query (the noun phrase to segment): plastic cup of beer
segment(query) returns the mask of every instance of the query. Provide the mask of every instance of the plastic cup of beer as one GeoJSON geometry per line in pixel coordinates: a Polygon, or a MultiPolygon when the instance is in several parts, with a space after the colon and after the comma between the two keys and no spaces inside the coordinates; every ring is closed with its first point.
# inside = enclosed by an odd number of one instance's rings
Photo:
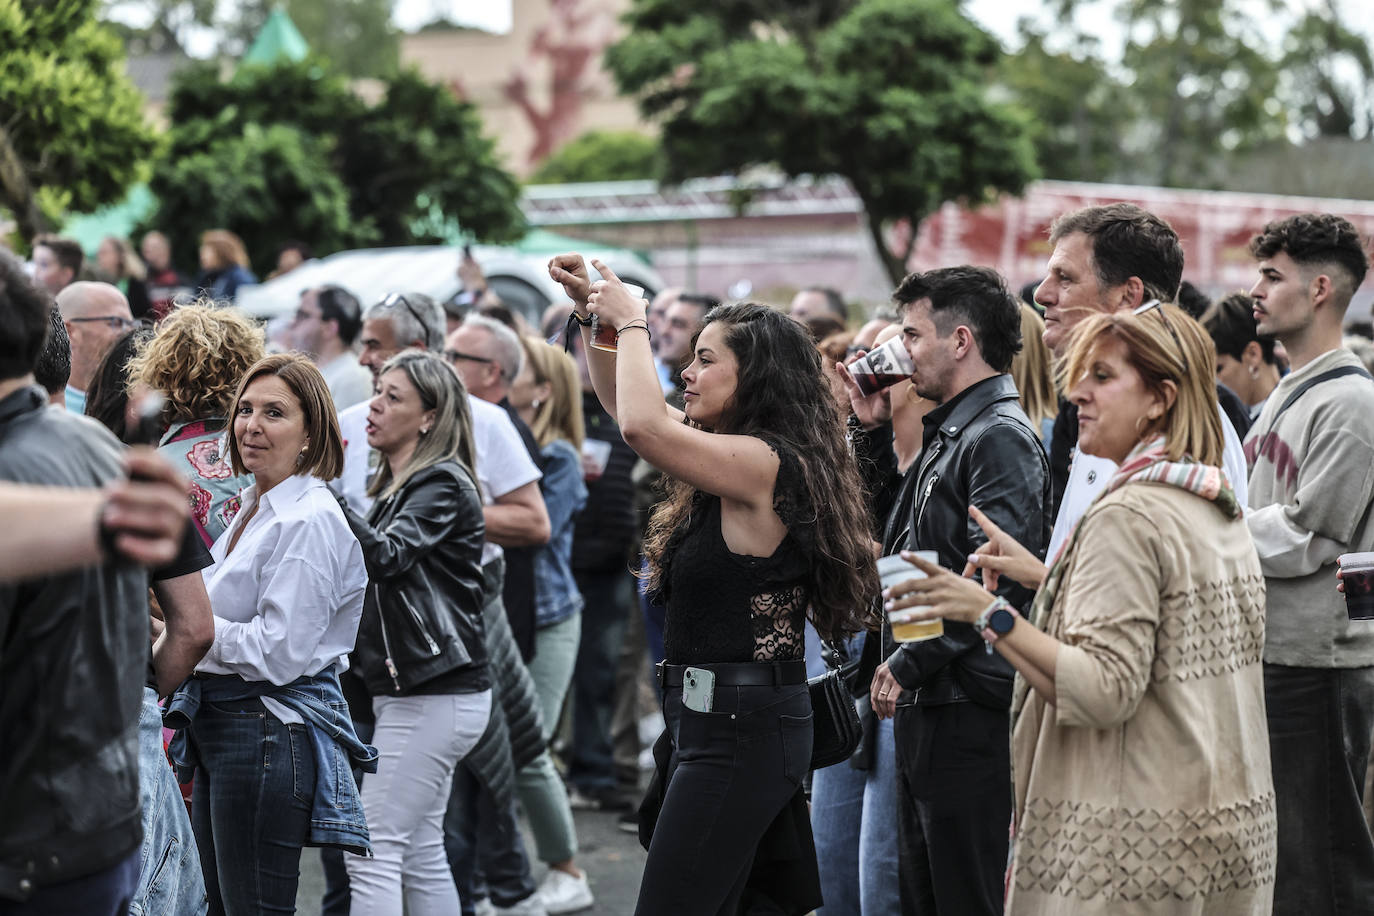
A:
{"type": "Polygon", "coordinates": [[[582,448],[583,466],[585,479],[589,481],[597,480],[603,475],[608,464],[612,449],[611,442],[589,438],[584,440],[582,448]]]}
{"type": "Polygon", "coordinates": [[[864,396],[869,396],[909,378],[916,369],[900,337],[894,337],[847,366],[848,370],[864,396]]]}
{"type": "MultiPolygon", "coordinates": [[[[592,333],[591,346],[596,349],[614,353],[617,349],[617,331],[609,322],[603,322],[598,314],[592,313],[592,333]]],[[[638,285],[627,283],[621,283],[633,298],[644,298],[644,289],[638,285]]]]}
{"type": "Polygon", "coordinates": [[[1348,618],[1352,620],[1367,620],[1374,619],[1374,552],[1363,552],[1341,555],[1337,560],[1347,606],[1348,618]]]}
{"type": "MultiPolygon", "coordinates": [[[[910,618],[916,614],[929,608],[919,606],[888,611],[887,615],[895,641],[905,643],[917,642],[943,636],[943,621],[939,619],[915,621],[910,618]]],[[[876,563],[884,590],[906,580],[923,578],[927,575],[900,556],[895,554],[880,558],[876,563]]],[[[922,550],[912,552],[926,562],[938,565],[939,559],[936,551],[922,550]]]]}

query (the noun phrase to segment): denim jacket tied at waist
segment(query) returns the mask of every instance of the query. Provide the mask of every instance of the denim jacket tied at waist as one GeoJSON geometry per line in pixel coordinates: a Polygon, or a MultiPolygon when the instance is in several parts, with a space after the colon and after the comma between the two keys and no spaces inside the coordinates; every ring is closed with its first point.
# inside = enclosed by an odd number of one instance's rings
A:
{"type": "Polygon", "coordinates": [[[352,767],[375,774],[378,762],[378,751],[358,738],[347,710],[335,666],[331,665],[316,675],[302,677],[282,687],[266,682],[248,682],[236,676],[187,679],[170,698],[163,714],[164,725],[177,731],[168,750],[179,781],[187,782],[201,763],[187,728],[195,718],[202,703],[232,702],[268,696],[301,715],[315,755],[317,772],[308,845],[337,847],[362,855],[371,855],[370,840],[352,767]]]}

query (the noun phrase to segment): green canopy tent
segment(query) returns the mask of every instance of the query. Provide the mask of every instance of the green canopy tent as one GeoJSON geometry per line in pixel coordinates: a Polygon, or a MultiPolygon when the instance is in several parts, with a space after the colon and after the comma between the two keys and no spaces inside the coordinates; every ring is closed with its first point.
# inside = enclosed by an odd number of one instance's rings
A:
{"type": "Polygon", "coordinates": [[[277,6],[271,13],[251,46],[240,61],[240,65],[270,65],[283,60],[299,62],[309,55],[309,45],[284,10],[277,6]]]}

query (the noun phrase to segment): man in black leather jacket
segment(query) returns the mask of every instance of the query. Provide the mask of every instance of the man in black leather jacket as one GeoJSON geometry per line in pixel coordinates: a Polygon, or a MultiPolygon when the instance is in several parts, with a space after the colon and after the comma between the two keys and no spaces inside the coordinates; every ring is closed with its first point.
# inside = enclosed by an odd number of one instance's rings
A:
{"type": "MultiPolygon", "coordinates": [[[[998,274],[986,268],[958,267],[908,275],[894,294],[903,322],[903,341],[917,367],[911,379],[917,393],[939,405],[924,418],[922,452],[905,477],[884,532],[883,554],[920,549],[937,551],[941,566],[962,572],[967,557],[987,538],[967,512],[972,504],[1028,549],[1042,555],[1051,530],[1049,467],[1036,430],[1019,406],[1017,389],[1006,371],[1021,345],[1018,307],[998,274]]],[[[1001,914],[1011,808],[1008,721],[1013,669],[1000,655],[987,652],[980,635],[968,624],[945,622],[943,637],[896,645],[886,625],[881,639],[868,641],[886,661],[876,667],[871,695],[878,715],[895,715],[899,812],[900,888],[903,914],[1001,914]]],[[[890,408],[878,394],[865,399],[851,386],[855,414],[866,431],[859,435],[861,451],[879,459],[891,446],[890,408]]],[[[997,593],[1024,610],[1034,595],[1005,579],[997,593]]]]}
{"type": "MultiPolygon", "coordinates": [[[[0,910],[10,912],[11,901],[45,911],[101,915],[125,912],[139,877],[140,820],[138,727],[149,642],[146,571],[133,564],[116,561],[0,587],[0,731],[6,748],[0,763],[0,910]]],[[[32,371],[47,334],[50,300],[35,290],[11,255],[0,253],[0,480],[81,488],[103,487],[122,476],[121,447],[99,424],[48,407],[46,392],[33,385],[32,371]]]]}

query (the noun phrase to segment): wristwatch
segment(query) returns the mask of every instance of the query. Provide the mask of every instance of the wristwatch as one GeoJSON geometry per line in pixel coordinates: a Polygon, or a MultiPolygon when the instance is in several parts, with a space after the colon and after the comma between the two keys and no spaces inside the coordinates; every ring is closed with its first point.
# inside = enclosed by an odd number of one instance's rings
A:
{"type": "Polygon", "coordinates": [[[1001,637],[1011,631],[1020,615],[1014,607],[1002,597],[998,597],[983,611],[974,623],[974,627],[981,635],[985,643],[986,649],[989,654],[993,651],[992,646],[1001,637]]]}

